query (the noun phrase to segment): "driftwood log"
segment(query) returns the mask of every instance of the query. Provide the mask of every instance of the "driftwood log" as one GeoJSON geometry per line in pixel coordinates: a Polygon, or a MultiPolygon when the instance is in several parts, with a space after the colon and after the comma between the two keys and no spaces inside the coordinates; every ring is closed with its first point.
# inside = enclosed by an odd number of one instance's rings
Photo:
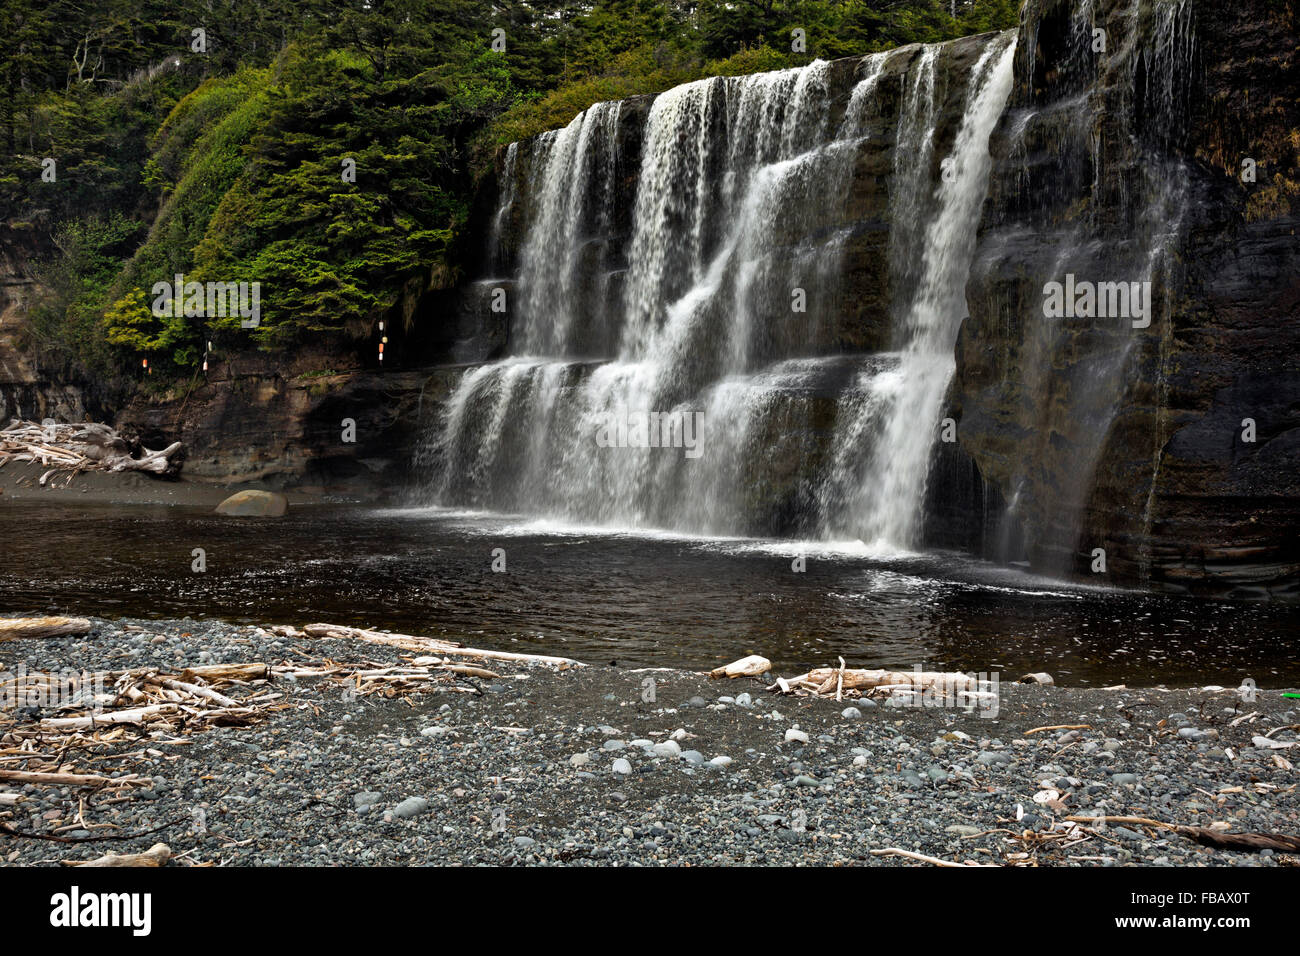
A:
{"type": "Polygon", "coordinates": [[[997,866],[997,864],[968,861],[960,863],[942,859],[912,851],[899,848],[885,848],[881,849],[872,849],[868,852],[874,856],[895,856],[930,864],[937,867],[948,868],[991,867],[997,866]]]}
{"type": "Polygon", "coordinates": [[[1091,816],[1079,815],[1064,817],[1068,821],[1083,824],[1106,824],[1137,825],[1172,831],[1204,845],[1222,849],[1253,851],[1270,849],[1276,852],[1300,853],[1300,837],[1286,834],[1244,833],[1234,833],[1211,828],[1172,824],[1147,818],[1124,816],[1091,816]]]}
{"type": "Polygon", "coordinates": [[[164,703],[131,709],[107,711],[101,713],[75,717],[55,718],[44,718],[39,722],[42,729],[54,731],[88,730],[114,724],[144,724],[150,720],[178,713],[181,709],[180,705],[175,703],[164,703]]]}
{"type": "Polygon", "coordinates": [[[196,677],[207,681],[239,680],[246,681],[265,679],[270,675],[270,667],[264,663],[245,663],[241,664],[222,664],[191,666],[184,669],[180,675],[187,681],[193,681],[196,677]]]}
{"type": "Polygon", "coordinates": [[[759,655],[750,655],[724,666],[713,669],[710,673],[710,677],[716,679],[727,678],[731,679],[741,677],[758,676],[769,671],[771,667],[771,661],[759,655]]]}
{"type": "Polygon", "coordinates": [[[819,693],[826,693],[836,685],[841,676],[844,690],[874,689],[880,687],[908,687],[920,689],[938,688],[960,690],[975,689],[976,681],[966,674],[938,672],[905,672],[865,669],[839,669],[826,667],[811,670],[806,678],[811,683],[819,685],[819,693]]]}
{"type": "Polygon", "coordinates": [[[90,861],[66,861],[67,865],[89,867],[159,867],[165,865],[171,857],[171,852],[167,844],[157,843],[148,850],[141,853],[129,854],[116,854],[110,853],[90,861]]]}
{"type": "Polygon", "coordinates": [[[957,672],[906,672],[877,669],[850,669],[842,665],[838,667],[817,668],[793,678],[780,678],[767,689],[785,693],[801,691],[821,696],[834,696],[839,700],[845,690],[858,691],[860,695],[878,691],[933,691],[947,693],[966,692],[979,693],[979,682],[969,675],[957,672]]]}
{"type": "Polygon", "coordinates": [[[386,633],[353,627],[318,623],[305,625],[302,632],[311,637],[361,641],[395,647],[415,652],[493,660],[541,663],[563,667],[579,667],[584,665],[576,660],[560,657],[467,648],[457,643],[438,639],[386,633]]]}
{"type": "Polygon", "coordinates": [[[1207,828],[1186,826],[1178,828],[1178,832],[1204,845],[1225,849],[1257,851],[1270,849],[1276,852],[1300,853],[1300,837],[1285,834],[1237,833],[1218,831],[1207,828]]]}
{"type": "Polygon", "coordinates": [[[0,769],[0,781],[7,781],[17,783],[59,786],[102,786],[110,782],[110,778],[98,775],[46,772],[38,772],[0,769]]]}
{"type": "Polygon", "coordinates": [[[82,471],[94,470],[111,472],[138,471],[161,476],[176,477],[184,460],[183,443],[175,442],[160,450],[152,450],[119,434],[108,425],[95,423],[75,424],[39,423],[15,419],[0,432],[0,466],[8,462],[36,462],[51,469],[40,478],[40,484],[45,485],[52,475],[62,471],[70,471],[69,479],[82,471]]]}
{"type": "Polygon", "coordinates": [[[34,618],[0,618],[0,642],[18,639],[36,639],[60,636],[85,634],[92,630],[93,624],[87,619],[64,617],[36,617],[34,618]]]}

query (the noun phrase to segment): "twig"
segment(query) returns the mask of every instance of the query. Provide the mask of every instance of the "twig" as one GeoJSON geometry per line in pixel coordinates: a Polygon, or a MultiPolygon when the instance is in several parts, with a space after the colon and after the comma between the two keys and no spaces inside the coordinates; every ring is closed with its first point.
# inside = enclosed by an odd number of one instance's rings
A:
{"type": "Polygon", "coordinates": [[[0,831],[12,836],[30,838],[63,843],[76,843],[121,840],[127,840],[154,833],[170,827],[190,818],[186,817],[178,817],[156,827],[128,834],[110,834],[77,838],[25,832],[14,829],[0,822],[0,831]]]}
{"type": "Polygon", "coordinates": [[[974,866],[982,867],[995,866],[997,864],[967,863],[958,863],[898,848],[888,848],[884,849],[873,849],[868,852],[874,856],[897,856],[946,868],[966,868],[974,866]]]}
{"type": "Polygon", "coordinates": [[[1081,816],[1066,816],[1064,820],[1080,823],[1091,823],[1095,825],[1099,822],[1140,825],[1170,830],[1204,845],[1225,849],[1258,851],[1265,849],[1289,853],[1300,853],[1300,837],[1286,834],[1238,833],[1218,831],[1211,828],[1171,824],[1140,817],[1110,816],[1087,817],[1081,816]]]}
{"type": "Polygon", "coordinates": [[[1038,727],[1024,732],[1023,736],[1027,736],[1041,732],[1047,731],[1064,730],[1077,730],[1092,729],[1092,725],[1085,724],[1079,725],[1055,725],[1038,727]]]}

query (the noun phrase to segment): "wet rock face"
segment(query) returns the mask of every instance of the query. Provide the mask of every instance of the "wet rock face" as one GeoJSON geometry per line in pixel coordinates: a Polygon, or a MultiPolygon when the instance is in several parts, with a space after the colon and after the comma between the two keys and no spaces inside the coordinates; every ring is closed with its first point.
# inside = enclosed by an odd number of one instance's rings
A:
{"type": "Polygon", "coordinates": [[[1030,0],[1020,32],[1014,92],[990,145],[995,162],[967,295],[970,314],[961,331],[951,399],[961,447],[1007,506],[987,534],[987,552],[996,559],[1027,559],[1039,571],[1089,574],[1095,548],[1104,548],[1108,580],[1245,596],[1300,591],[1300,322],[1300,241],[1296,239],[1300,61],[1295,13],[1263,1],[1232,5],[1154,0],[1030,0]],[[1082,281],[1151,281],[1150,325],[1114,317],[1044,315],[1045,285],[1069,274],[1082,281]],[[1244,158],[1260,164],[1256,183],[1241,181],[1244,158]],[[1106,52],[1093,51],[1097,29],[1104,30],[1106,52]]]}

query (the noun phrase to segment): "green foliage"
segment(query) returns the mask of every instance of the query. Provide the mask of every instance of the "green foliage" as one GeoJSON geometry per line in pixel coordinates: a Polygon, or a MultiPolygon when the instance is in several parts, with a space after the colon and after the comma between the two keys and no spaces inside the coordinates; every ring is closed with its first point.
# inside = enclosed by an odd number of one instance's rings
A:
{"type": "MultiPolygon", "coordinates": [[[[264,346],[288,345],[305,335],[363,329],[397,304],[405,285],[448,256],[455,228],[468,214],[467,142],[471,134],[515,97],[500,55],[465,49],[458,64],[416,71],[413,76],[382,79],[406,53],[396,44],[384,47],[384,55],[342,65],[336,55],[307,50],[284,60],[264,123],[246,151],[242,176],[207,221],[205,235],[195,247],[194,277],[260,281],[264,293],[262,320],[253,337],[264,346]],[[355,182],[344,181],[345,159],[355,170],[355,182]]],[[[238,325],[229,319],[216,328],[238,325]]]]}
{"type": "Polygon", "coordinates": [[[829,59],[884,50],[915,42],[937,42],[976,33],[1014,27],[1018,21],[1019,0],[888,0],[707,0],[687,6],[653,0],[607,0],[594,6],[561,41],[564,49],[562,82],[551,89],[526,93],[489,131],[485,140],[497,146],[567,124],[577,114],[599,101],[662,91],[680,83],[715,75],[738,75],[803,65],[815,58],[829,59]],[[793,51],[793,30],[803,29],[806,46],[802,52],[793,51]]]}
{"type": "Polygon", "coordinates": [[[161,343],[161,337],[156,329],[157,321],[152,313],[143,290],[135,288],[107,308],[104,318],[105,338],[110,344],[124,346],[138,352],[146,353],[157,349],[161,343]]]}
{"type": "Polygon", "coordinates": [[[749,73],[1015,25],[1016,0],[504,0],[369,0],[366,4],[293,0],[7,0],[0,12],[0,74],[10,94],[0,102],[0,214],[10,235],[45,236],[55,250],[39,276],[49,292],[32,315],[32,334],[45,353],[107,378],[149,356],[156,383],[191,373],[210,337],[226,348],[287,349],[315,336],[365,336],[378,318],[401,313],[432,275],[452,275],[477,176],[493,146],[563,125],[596,101],[653,93],[705,76],[749,73]],[[242,329],[239,316],[154,316],[149,289],[181,272],[189,281],[260,282],[261,324],[242,329]],[[57,181],[41,181],[42,158],[57,160],[57,181]],[[791,30],[804,30],[806,50],[791,49],[791,30]],[[193,29],[205,30],[206,48],[194,50],[193,29]],[[504,30],[505,51],[492,48],[496,29],[504,30]],[[344,178],[345,159],[355,164],[355,182],[344,178]]]}
{"type": "Polygon", "coordinates": [[[108,292],[130,248],[134,246],[143,230],[141,224],[114,213],[104,217],[94,216],[67,221],[59,226],[51,241],[57,253],[36,266],[37,285],[45,291],[30,310],[27,332],[41,359],[56,367],[80,367],[110,379],[117,369],[103,329],[102,317],[109,300],[108,292]]]}
{"type": "Polygon", "coordinates": [[[550,92],[521,101],[501,117],[491,128],[491,140],[497,144],[510,143],[565,124],[594,103],[644,94],[657,93],[676,85],[700,78],[703,74],[699,62],[663,46],[642,45],[625,51],[614,57],[600,74],[576,80],[550,92]]]}

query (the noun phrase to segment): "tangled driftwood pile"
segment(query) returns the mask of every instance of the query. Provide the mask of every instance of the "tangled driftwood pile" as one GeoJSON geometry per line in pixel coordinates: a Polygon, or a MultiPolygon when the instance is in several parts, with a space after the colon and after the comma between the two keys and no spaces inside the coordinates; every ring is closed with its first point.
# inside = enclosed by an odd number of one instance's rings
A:
{"type": "Polygon", "coordinates": [[[996,697],[995,693],[974,676],[958,672],[896,671],[881,669],[848,669],[843,658],[839,658],[839,667],[821,667],[789,679],[779,677],[767,690],[800,696],[832,697],[836,700],[877,696],[888,696],[905,700],[919,694],[930,694],[952,697],[960,702],[972,704],[996,697]]]}
{"type": "MultiPolygon", "coordinates": [[[[889,695],[899,698],[925,693],[953,696],[963,702],[972,703],[997,696],[984,683],[970,674],[916,671],[908,672],[879,669],[849,669],[841,656],[838,667],[816,668],[792,678],[777,678],[766,690],[797,696],[810,696],[858,699],[878,695],[889,695]]],[[[760,676],[771,671],[771,661],[758,655],[751,655],[710,671],[710,677],[716,679],[760,676]]]]}
{"type": "Polygon", "coordinates": [[[38,423],[16,420],[0,431],[0,467],[9,462],[36,462],[49,469],[39,479],[43,487],[52,476],[65,475],[64,485],[69,484],[77,474],[86,471],[140,471],[157,475],[173,476],[179,472],[183,458],[183,445],[177,441],[159,451],[150,450],[121,436],[109,426],[95,423],[75,424],[38,423]]]}
{"type": "MultiPolygon", "coordinates": [[[[148,756],[159,756],[158,747],[187,743],[189,735],[216,726],[250,726],[280,710],[313,705],[288,701],[286,694],[271,690],[272,681],[317,678],[337,685],[343,697],[404,697],[416,693],[484,693],[473,679],[496,679],[502,675],[473,661],[535,662],[565,668],[583,666],[566,658],[472,649],[453,642],[316,623],[301,630],[283,625],[260,633],[296,639],[290,650],[296,661],[213,664],[168,671],[154,667],[69,674],[0,670],[0,834],[61,842],[134,838],[143,835],[109,832],[88,837],[63,836],[64,830],[99,830],[113,825],[87,819],[86,796],[111,804],[131,799],[132,789],[152,786],[152,771],[132,772],[148,756]],[[24,798],[16,788],[25,786],[85,788],[72,821],[47,833],[25,832],[3,822],[24,798]],[[352,655],[346,661],[313,653],[310,638],[356,641],[407,650],[402,663],[379,662],[352,655]]],[[[76,617],[0,619],[0,641],[47,638],[90,633],[94,622],[76,617]]],[[[145,853],[102,856],[83,866],[158,866],[176,858],[160,843],[145,853]]],[[[179,822],[174,820],[146,832],[165,829],[179,822]]]]}
{"type": "Polygon", "coordinates": [[[42,672],[5,674],[0,679],[0,698],[15,704],[11,714],[0,718],[0,782],[122,789],[149,781],[128,773],[115,777],[107,775],[121,766],[87,773],[82,765],[96,764],[107,758],[96,756],[102,745],[138,739],[168,740],[212,726],[249,724],[264,718],[283,695],[264,691],[271,672],[266,664],[221,664],[187,668],[173,675],[154,668],[82,673],[75,678],[42,672]]]}
{"type": "MultiPolygon", "coordinates": [[[[0,782],[128,788],[134,781],[130,775],[114,777],[80,771],[78,758],[102,744],[141,738],[174,738],[213,726],[237,726],[258,722],[273,712],[288,706],[282,693],[268,691],[269,682],[277,678],[328,680],[357,698],[374,694],[390,697],[418,692],[482,693],[472,678],[497,679],[496,671],[450,659],[454,657],[540,662],[567,667],[582,665],[568,659],[470,649],[450,642],[319,624],[300,631],[288,626],[273,629],[280,636],[354,639],[419,652],[405,663],[396,665],[364,659],[317,658],[306,648],[294,649],[303,663],[240,663],[194,666],[172,673],[155,668],[80,673],[75,676],[41,673],[0,674],[0,700],[13,705],[0,715],[0,782]]],[[[76,618],[0,619],[0,636],[44,637],[89,631],[91,622],[76,618]]]]}
{"type": "MultiPolygon", "coordinates": [[[[543,663],[565,668],[583,665],[566,658],[466,648],[453,642],[314,623],[301,631],[284,625],[265,632],[296,639],[333,638],[395,647],[415,653],[399,665],[360,658],[342,660],[314,655],[308,645],[292,648],[300,662],[215,664],[189,667],[172,674],[156,667],[81,673],[73,676],[38,672],[0,673],[0,781],[124,787],[132,782],[129,775],[114,778],[77,771],[77,754],[96,745],[126,739],[175,737],[213,726],[251,724],[286,706],[282,693],[268,691],[269,683],[276,678],[328,680],[357,697],[378,694],[388,697],[426,691],[482,693],[472,678],[495,679],[502,675],[459,658],[543,663]]],[[[76,617],[0,619],[0,641],[89,633],[93,622],[76,617]]]]}

